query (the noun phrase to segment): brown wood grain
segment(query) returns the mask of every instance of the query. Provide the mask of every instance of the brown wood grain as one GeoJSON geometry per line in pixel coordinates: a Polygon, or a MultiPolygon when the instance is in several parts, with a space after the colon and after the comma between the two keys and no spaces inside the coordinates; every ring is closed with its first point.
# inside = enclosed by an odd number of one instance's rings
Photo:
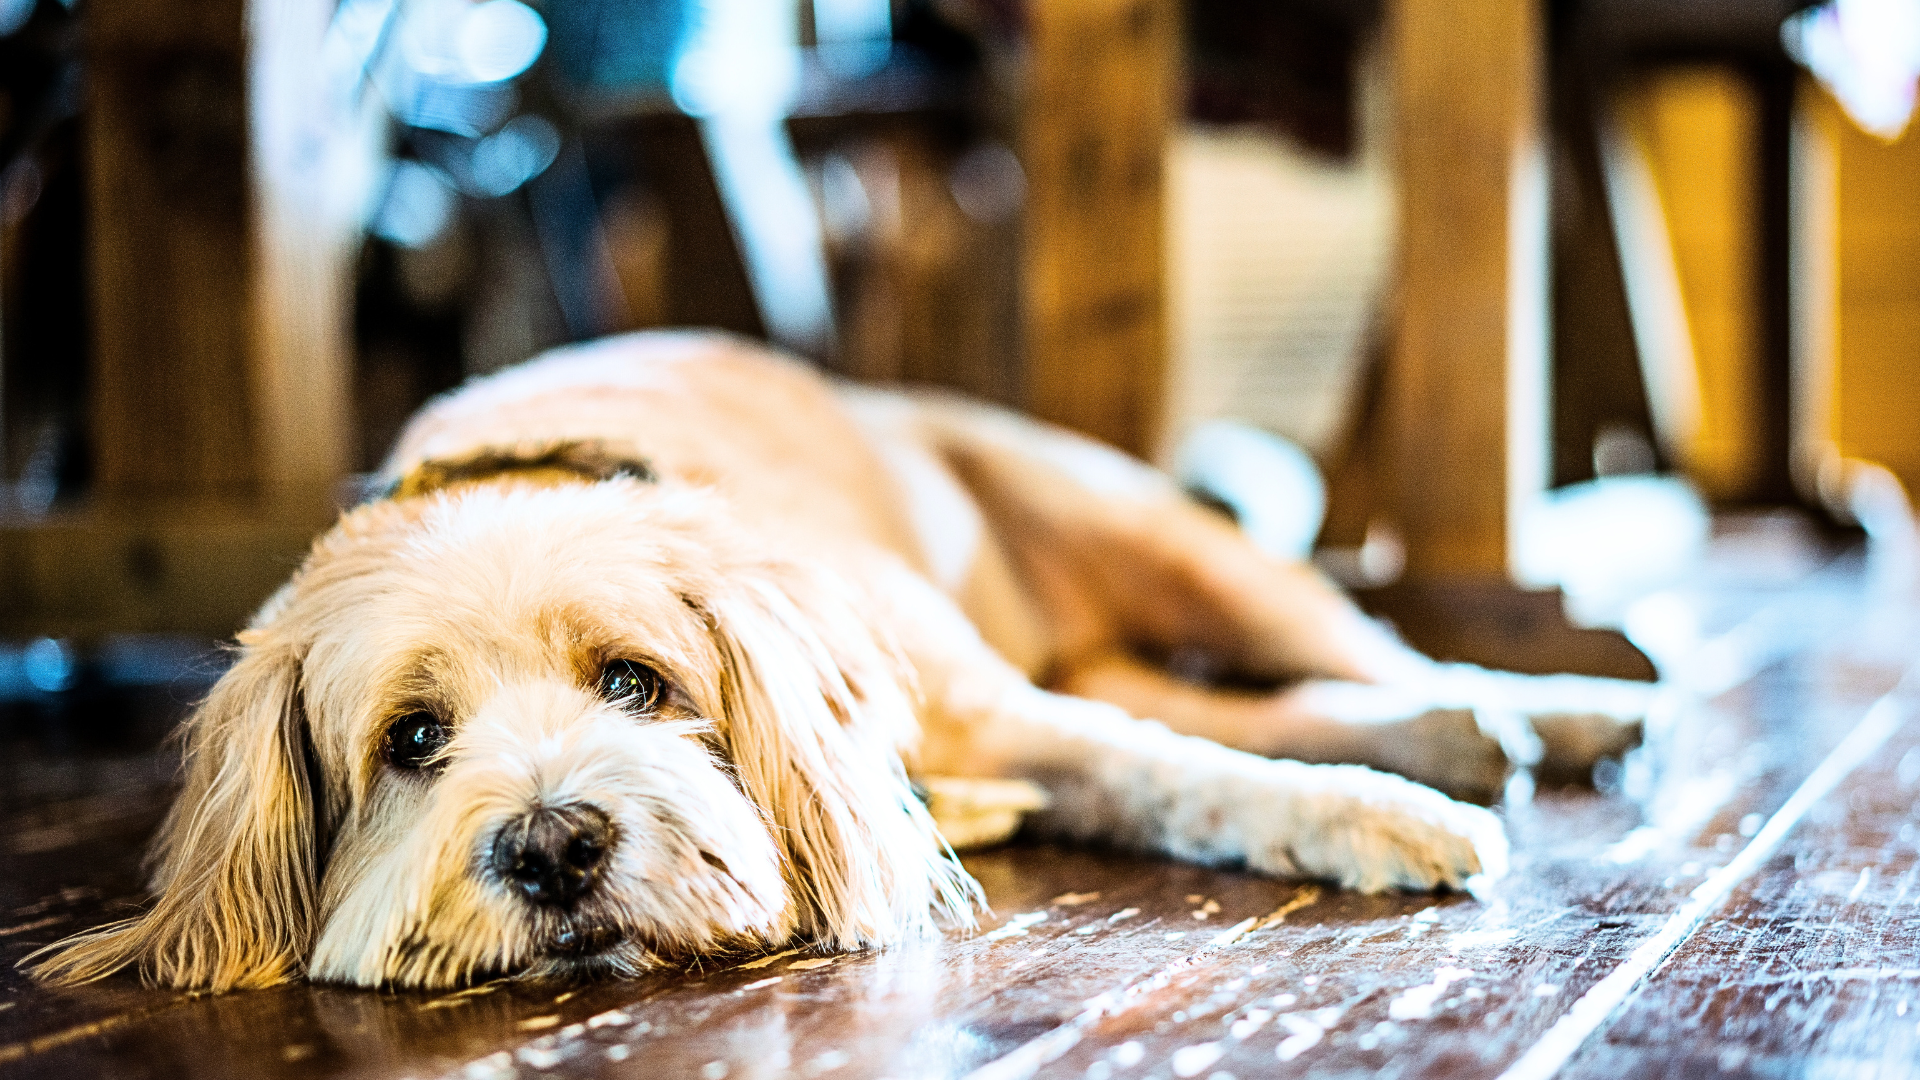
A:
{"type": "Polygon", "coordinates": [[[1067,0],[1029,6],[1021,156],[1027,182],[1023,272],[1027,407],[1040,417],[1090,434],[1137,454],[1151,453],[1158,433],[1166,365],[1164,162],[1175,97],[1172,85],[1178,42],[1178,10],[1166,0],[1067,0]]]}
{"type": "Polygon", "coordinates": [[[244,389],[247,385],[250,305],[247,113],[242,45],[243,9],[238,0],[190,5],[105,4],[89,14],[92,56],[86,126],[95,361],[91,382],[96,489],[104,499],[135,503],[185,497],[251,498],[260,482],[254,412],[244,389]]]}
{"type": "Polygon", "coordinates": [[[1729,1075],[1805,1074],[1811,1064],[1861,1075],[1911,1076],[1920,1066],[1920,922],[1915,911],[1920,882],[1920,723],[1910,722],[1813,812],[1780,851],[1738,889],[1723,911],[1703,925],[1638,993],[1600,1039],[1592,1041],[1564,1075],[1576,1078],[1711,1071],[1729,1075]]]}
{"type": "Polygon", "coordinates": [[[1407,573],[1414,577],[1502,577],[1508,572],[1508,505],[1516,493],[1515,455],[1544,454],[1544,447],[1511,438],[1512,411],[1539,408],[1509,392],[1509,380],[1519,366],[1544,367],[1543,343],[1530,340],[1525,318],[1544,315],[1543,267],[1531,271],[1515,254],[1544,224],[1544,202],[1531,206],[1523,189],[1527,169],[1538,165],[1542,17],[1537,0],[1497,0],[1465,5],[1439,0],[1399,0],[1388,7],[1388,47],[1393,81],[1400,226],[1395,343],[1386,377],[1378,497],[1407,540],[1407,573]]]}

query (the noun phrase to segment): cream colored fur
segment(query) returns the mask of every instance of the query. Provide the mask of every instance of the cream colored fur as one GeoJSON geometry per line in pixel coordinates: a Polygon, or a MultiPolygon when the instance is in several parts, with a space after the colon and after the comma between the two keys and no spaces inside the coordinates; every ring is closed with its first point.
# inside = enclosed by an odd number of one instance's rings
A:
{"type": "Polygon", "coordinates": [[[185,728],[186,785],[153,850],[154,906],[143,916],[67,940],[42,955],[40,976],[78,982],[128,967],[163,985],[228,989],[303,977],[363,985],[446,987],[497,974],[624,974],[664,960],[809,942],[836,949],[891,943],[970,918],[980,896],[911,790],[908,773],[1035,779],[1050,795],[1041,830],[1269,873],[1329,878],[1359,889],[1430,888],[1503,871],[1507,847],[1497,818],[1404,779],[1363,768],[1271,760],[1221,743],[1285,753],[1287,730],[1213,729],[1216,741],[1181,734],[1106,703],[1044,690],[1108,669],[1123,651],[1198,649],[1247,674],[1418,687],[1439,669],[1396,643],[1305,567],[1269,560],[1147,468],[1095,444],[977,405],[832,387],[802,367],[730,338],[649,333],[566,350],[478,382],[429,406],[405,432],[385,471],[395,481],[425,465],[589,441],[646,461],[658,482],[507,473],[348,512],[241,636],[237,662],[185,728]],[[486,855],[504,826],[538,807],[593,806],[616,837],[592,893],[568,910],[533,907],[503,886],[486,855]],[[393,719],[426,709],[454,731],[432,770],[390,766],[381,740],[393,719]],[[594,693],[597,672],[615,658],[648,663],[670,686],[658,708],[637,717],[594,693]],[[556,945],[582,933],[601,943],[588,955],[556,945]]]}

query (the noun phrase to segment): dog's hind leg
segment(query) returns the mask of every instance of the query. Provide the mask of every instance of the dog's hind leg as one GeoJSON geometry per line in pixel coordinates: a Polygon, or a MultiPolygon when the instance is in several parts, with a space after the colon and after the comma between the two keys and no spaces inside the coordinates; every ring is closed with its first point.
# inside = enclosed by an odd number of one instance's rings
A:
{"type": "Polygon", "coordinates": [[[1572,676],[1525,676],[1458,665],[1434,665],[1422,678],[1386,683],[1308,680],[1275,689],[1252,690],[1196,685],[1124,654],[1110,654],[1073,665],[1053,681],[1055,690],[1117,704],[1134,715],[1156,718],[1176,731],[1205,737],[1251,752],[1312,762],[1349,762],[1392,771],[1466,800],[1488,802],[1498,795],[1513,764],[1529,766],[1538,782],[1552,785],[1586,782],[1601,759],[1618,758],[1640,742],[1642,722],[1655,698],[1651,684],[1572,676]]]}
{"type": "Polygon", "coordinates": [[[1497,817],[1402,778],[1355,765],[1314,765],[1259,757],[1131,717],[1114,705],[1039,690],[1004,665],[982,664],[926,680],[933,708],[944,716],[928,724],[917,758],[928,772],[1026,778],[1043,786],[1050,806],[1028,821],[1041,834],[1114,844],[1211,865],[1244,865],[1262,873],[1330,879],[1363,891],[1460,887],[1476,874],[1500,875],[1506,867],[1507,843],[1497,817]]]}
{"type": "Polygon", "coordinates": [[[933,443],[993,523],[999,540],[1044,610],[1076,612],[1077,634],[1065,635],[1046,682],[1056,689],[1116,702],[1134,713],[1250,751],[1314,761],[1341,760],[1381,765],[1471,797],[1486,798],[1505,772],[1499,748],[1557,780],[1585,778],[1599,758],[1616,755],[1637,743],[1646,687],[1607,680],[1541,679],[1433,663],[1397,640],[1310,567],[1260,552],[1226,517],[1196,504],[1161,474],[1108,447],[998,410],[937,400],[925,407],[933,443]],[[1220,678],[1255,684],[1306,683],[1263,693],[1238,693],[1188,685],[1129,658],[1151,656],[1199,682],[1220,678]]]}
{"type": "Polygon", "coordinates": [[[1399,777],[1353,765],[1314,765],[1258,757],[1131,718],[1110,705],[1029,688],[1013,695],[982,733],[1000,745],[1008,771],[1040,782],[1052,803],[1033,823],[1044,833],[1115,843],[1209,864],[1242,864],[1266,874],[1327,878],[1364,891],[1463,886],[1471,875],[1504,873],[1507,847],[1501,823],[1490,814],[1399,777]]]}

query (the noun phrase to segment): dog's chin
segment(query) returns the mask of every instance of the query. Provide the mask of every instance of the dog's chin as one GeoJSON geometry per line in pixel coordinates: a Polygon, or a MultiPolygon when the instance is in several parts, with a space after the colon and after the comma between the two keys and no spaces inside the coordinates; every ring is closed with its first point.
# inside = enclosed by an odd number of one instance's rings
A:
{"type": "Polygon", "coordinates": [[[582,920],[562,923],[550,931],[541,949],[543,956],[558,960],[590,960],[629,942],[630,935],[613,926],[599,922],[582,920]]]}
{"type": "Polygon", "coordinates": [[[586,925],[576,928],[564,928],[553,934],[521,974],[526,978],[582,981],[631,977],[659,965],[659,959],[642,941],[610,927],[586,925]]]}
{"type": "Polygon", "coordinates": [[[646,971],[679,965],[694,957],[714,952],[725,954],[756,949],[752,940],[730,936],[704,940],[702,946],[675,948],[645,931],[587,915],[546,920],[528,933],[530,948],[519,975],[526,978],[580,980],[634,977],[646,971]]]}
{"type": "Polygon", "coordinates": [[[569,914],[549,913],[527,920],[518,933],[517,958],[504,969],[493,972],[492,977],[572,980],[630,976],[659,964],[647,935],[604,914],[583,911],[569,914]]]}

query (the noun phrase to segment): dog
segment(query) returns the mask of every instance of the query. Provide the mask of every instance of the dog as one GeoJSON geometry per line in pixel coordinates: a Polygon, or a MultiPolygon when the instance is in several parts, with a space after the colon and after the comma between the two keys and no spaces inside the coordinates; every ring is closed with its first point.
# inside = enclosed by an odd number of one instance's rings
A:
{"type": "MultiPolygon", "coordinates": [[[[1445,688],[1465,676],[1409,650],[1307,566],[1263,556],[1226,518],[1119,451],[992,407],[951,397],[853,388],[742,340],[706,333],[651,332],[561,349],[438,398],[412,420],[377,478],[383,494],[345,513],[238,637],[236,661],[184,726],[184,786],[151,849],[151,909],[43,949],[36,975],[69,984],[132,968],[153,984],[220,991],[295,980],[401,988],[448,988],[502,975],[612,977],[694,957],[773,950],[799,940],[830,951],[882,946],[972,919],[982,897],[915,793],[917,775],[1027,778],[1045,789],[1050,805],[1030,822],[1039,833],[1367,890],[1456,887],[1503,872],[1508,846],[1496,816],[1405,778],[1341,758],[1470,788],[1507,759],[1445,688]],[[1256,692],[1198,687],[1138,658],[1181,655],[1278,688],[1256,692]]],[[[1549,720],[1557,685],[1482,672],[1479,693],[1549,720]]],[[[1557,751],[1583,757],[1615,749],[1633,722],[1627,706],[1557,751]]]]}

